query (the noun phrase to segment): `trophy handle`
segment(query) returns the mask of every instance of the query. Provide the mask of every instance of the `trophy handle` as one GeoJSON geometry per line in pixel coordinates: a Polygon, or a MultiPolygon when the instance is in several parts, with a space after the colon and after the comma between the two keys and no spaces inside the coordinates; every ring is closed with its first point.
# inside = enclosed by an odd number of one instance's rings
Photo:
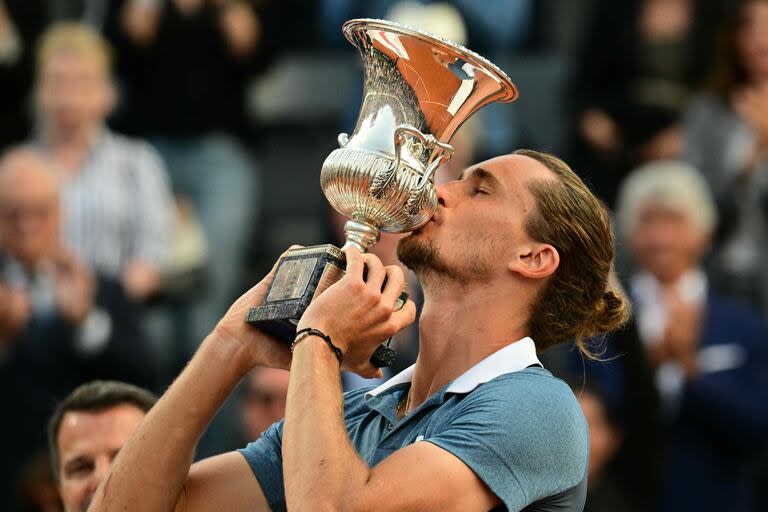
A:
{"type": "MultiPolygon", "coordinates": [[[[432,162],[422,175],[421,179],[415,189],[420,189],[424,187],[438,167],[442,165],[452,158],[454,151],[453,147],[449,144],[441,142],[432,135],[423,133],[411,125],[404,124],[399,126],[395,130],[395,138],[396,150],[400,148],[399,141],[404,133],[408,133],[422,141],[427,149],[432,149],[436,148],[439,152],[440,156],[432,162]]],[[[397,161],[399,165],[400,152],[397,150],[397,161]]]]}
{"type": "MultiPolygon", "coordinates": [[[[438,141],[432,134],[425,134],[412,125],[403,123],[395,128],[394,133],[395,158],[391,167],[385,173],[381,173],[376,175],[370,188],[370,193],[374,196],[378,198],[390,183],[400,165],[402,152],[403,136],[407,134],[419,139],[424,145],[426,149],[431,149],[436,148],[441,152],[440,157],[432,162],[422,175],[414,190],[422,190],[430,179],[432,175],[438,167],[448,161],[453,155],[454,150],[451,145],[438,141]]],[[[339,140],[341,144],[341,134],[339,140]]]]}

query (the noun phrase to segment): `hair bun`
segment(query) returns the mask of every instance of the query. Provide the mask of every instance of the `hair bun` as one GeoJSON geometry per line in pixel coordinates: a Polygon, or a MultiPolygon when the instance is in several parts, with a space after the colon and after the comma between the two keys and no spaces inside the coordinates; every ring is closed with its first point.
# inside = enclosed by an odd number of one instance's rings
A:
{"type": "Polygon", "coordinates": [[[603,294],[602,298],[596,303],[596,309],[591,322],[592,326],[591,330],[594,334],[611,332],[622,326],[629,319],[630,313],[630,306],[623,294],[614,289],[608,289],[603,294]]]}

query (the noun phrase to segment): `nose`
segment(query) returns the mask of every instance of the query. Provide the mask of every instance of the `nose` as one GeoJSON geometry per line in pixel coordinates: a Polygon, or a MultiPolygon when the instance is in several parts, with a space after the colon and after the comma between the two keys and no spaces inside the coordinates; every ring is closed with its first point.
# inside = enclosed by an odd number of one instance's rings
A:
{"type": "Polygon", "coordinates": [[[436,186],[436,192],[438,205],[444,208],[453,206],[457,199],[457,186],[456,188],[457,181],[452,181],[447,183],[441,184],[436,186]]]}
{"type": "Polygon", "coordinates": [[[95,492],[99,485],[107,476],[109,472],[111,464],[111,460],[107,456],[103,457],[99,457],[95,462],[95,468],[88,483],[88,490],[90,496],[95,492]]]}

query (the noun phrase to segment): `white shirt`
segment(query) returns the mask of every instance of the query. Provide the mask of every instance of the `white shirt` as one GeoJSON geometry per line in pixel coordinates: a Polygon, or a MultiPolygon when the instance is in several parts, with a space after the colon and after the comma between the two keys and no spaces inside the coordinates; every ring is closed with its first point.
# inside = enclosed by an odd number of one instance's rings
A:
{"type": "MultiPolygon", "coordinates": [[[[648,273],[639,273],[631,279],[631,290],[640,338],[646,347],[653,347],[661,343],[667,324],[671,321],[661,285],[655,277],[648,273]]],[[[740,346],[727,342],[699,349],[696,357],[699,373],[709,373],[727,370],[740,366],[746,356],[740,346]]],[[[656,383],[665,405],[669,411],[676,409],[685,381],[683,368],[677,362],[665,362],[660,365],[656,373],[656,383]]],[[[705,274],[699,268],[685,273],[674,285],[683,301],[698,307],[705,308],[708,294],[708,281],[705,274]]]]}
{"type": "MultiPolygon", "coordinates": [[[[530,337],[526,337],[500,349],[472,367],[451,382],[445,393],[467,394],[480,385],[502,375],[519,371],[533,365],[543,366],[537,357],[535,344],[530,337]]],[[[366,400],[396,385],[411,382],[416,365],[412,365],[365,395],[366,400]]]]}

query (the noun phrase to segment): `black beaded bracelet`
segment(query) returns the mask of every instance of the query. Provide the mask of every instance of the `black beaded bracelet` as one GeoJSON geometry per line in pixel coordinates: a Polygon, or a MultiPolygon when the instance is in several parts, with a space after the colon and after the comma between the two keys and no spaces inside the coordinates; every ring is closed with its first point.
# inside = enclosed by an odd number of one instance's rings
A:
{"type": "Polygon", "coordinates": [[[297,343],[309,336],[315,336],[319,337],[325,341],[336,357],[341,367],[343,360],[343,355],[341,350],[333,344],[331,338],[320,330],[313,328],[305,328],[298,331],[294,340],[291,345],[290,349],[292,354],[297,343]]]}

